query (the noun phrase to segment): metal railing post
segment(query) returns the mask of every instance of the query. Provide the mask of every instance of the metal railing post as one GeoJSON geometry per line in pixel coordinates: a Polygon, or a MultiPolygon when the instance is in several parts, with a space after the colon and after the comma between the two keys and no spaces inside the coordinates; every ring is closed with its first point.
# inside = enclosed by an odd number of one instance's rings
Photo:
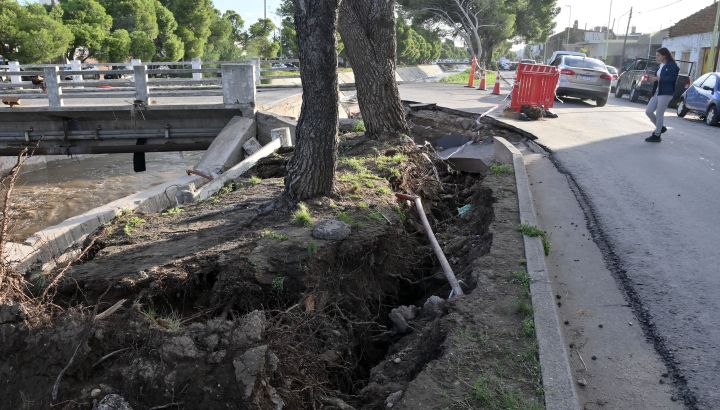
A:
{"type": "Polygon", "coordinates": [[[222,76],[223,98],[223,104],[230,105],[241,104],[255,106],[256,92],[256,83],[254,66],[249,64],[223,64],[221,67],[222,76]]]}
{"type": "Polygon", "coordinates": [[[133,65],[134,76],[135,94],[135,102],[141,102],[147,106],[149,102],[149,89],[148,82],[147,65],[133,65]]]}
{"type": "MultiPolygon", "coordinates": [[[[202,68],[202,60],[197,57],[192,59],[192,68],[193,70],[202,68]]],[[[202,80],[203,76],[203,74],[199,72],[193,72],[192,75],[192,79],[196,81],[198,81],[202,80]]]]}
{"type": "Polygon", "coordinates": [[[59,71],[57,66],[52,67],[45,67],[43,71],[44,71],[44,78],[47,95],[48,97],[49,107],[54,108],[59,108],[63,106],[62,91],[59,85],[59,71]]]}

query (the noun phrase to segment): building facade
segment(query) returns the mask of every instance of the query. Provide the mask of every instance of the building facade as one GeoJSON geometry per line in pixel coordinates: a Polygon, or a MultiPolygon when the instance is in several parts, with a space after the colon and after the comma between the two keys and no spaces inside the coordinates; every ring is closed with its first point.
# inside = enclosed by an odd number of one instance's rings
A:
{"type": "MultiPolygon", "coordinates": [[[[678,22],[669,29],[668,37],[664,39],[662,45],[670,50],[676,59],[693,62],[694,66],[690,76],[695,78],[705,73],[717,70],[716,64],[717,58],[717,46],[715,54],[712,59],[710,53],[713,43],[717,44],[718,40],[712,36],[718,2],[709,6],[678,22]]],[[[680,64],[681,71],[686,72],[689,68],[689,64],[680,64]]]]}

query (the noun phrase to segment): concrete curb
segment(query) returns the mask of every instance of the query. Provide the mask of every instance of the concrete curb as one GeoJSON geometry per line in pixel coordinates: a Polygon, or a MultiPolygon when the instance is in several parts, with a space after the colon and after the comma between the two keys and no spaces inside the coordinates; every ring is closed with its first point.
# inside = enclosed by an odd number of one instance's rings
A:
{"type": "MultiPolygon", "coordinates": [[[[575,410],[580,408],[564,339],[562,335],[554,294],[548,275],[541,238],[523,235],[528,272],[531,278],[530,290],[534,314],[534,318],[545,397],[545,404],[547,409],[575,410]]],[[[494,137],[496,160],[513,165],[515,172],[521,223],[537,226],[536,216],[523,156],[517,148],[501,137],[494,137]]]]}

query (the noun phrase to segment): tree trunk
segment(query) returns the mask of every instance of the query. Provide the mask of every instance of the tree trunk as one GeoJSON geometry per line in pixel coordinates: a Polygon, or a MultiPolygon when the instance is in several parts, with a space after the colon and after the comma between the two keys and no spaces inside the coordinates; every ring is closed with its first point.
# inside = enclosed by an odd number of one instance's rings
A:
{"type": "Polygon", "coordinates": [[[359,104],[367,134],[372,137],[386,135],[395,136],[409,132],[395,77],[396,65],[396,39],[394,11],[395,7],[395,0],[343,0],[340,7],[339,28],[353,69],[357,90],[359,104]]]}
{"type": "Polygon", "coordinates": [[[303,92],[303,99],[301,111],[296,130],[296,145],[295,152],[288,165],[288,171],[285,180],[285,191],[291,200],[301,200],[330,193],[333,187],[337,149],[338,119],[338,91],[337,68],[336,35],[338,0],[294,0],[295,16],[303,92]]]}

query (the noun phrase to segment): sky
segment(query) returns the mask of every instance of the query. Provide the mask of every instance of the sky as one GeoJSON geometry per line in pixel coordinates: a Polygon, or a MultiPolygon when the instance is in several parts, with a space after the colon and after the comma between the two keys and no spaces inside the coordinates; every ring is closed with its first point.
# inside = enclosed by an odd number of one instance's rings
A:
{"type": "Polygon", "coordinates": [[[615,22],[614,31],[619,34],[624,34],[627,27],[630,8],[634,8],[630,28],[637,25],[637,31],[644,33],[653,32],[668,28],[680,20],[714,3],[714,0],[558,0],[557,4],[562,10],[555,20],[556,24],[556,32],[563,31],[570,21],[570,27],[574,21],[578,19],[578,27],[591,29],[597,26],[613,26],[613,19],[615,22]],[[608,25],[608,16],[610,16],[610,22],[608,25]]]}
{"type": "MultiPolygon", "coordinates": [[[[616,33],[623,34],[627,26],[630,7],[634,7],[631,26],[636,26],[638,32],[653,32],[670,27],[678,21],[713,3],[713,0],[558,0],[557,5],[562,8],[560,13],[556,18],[556,32],[563,31],[568,25],[568,21],[578,20],[579,27],[591,29],[596,26],[613,26],[613,19],[616,33]]],[[[215,7],[221,10],[234,9],[242,16],[248,26],[263,16],[264,0],[214,0],[215,7]]],[[[275,14],[281,0],[266,0],[268,17],[277,22],[281,21],[275,14]]]]}

